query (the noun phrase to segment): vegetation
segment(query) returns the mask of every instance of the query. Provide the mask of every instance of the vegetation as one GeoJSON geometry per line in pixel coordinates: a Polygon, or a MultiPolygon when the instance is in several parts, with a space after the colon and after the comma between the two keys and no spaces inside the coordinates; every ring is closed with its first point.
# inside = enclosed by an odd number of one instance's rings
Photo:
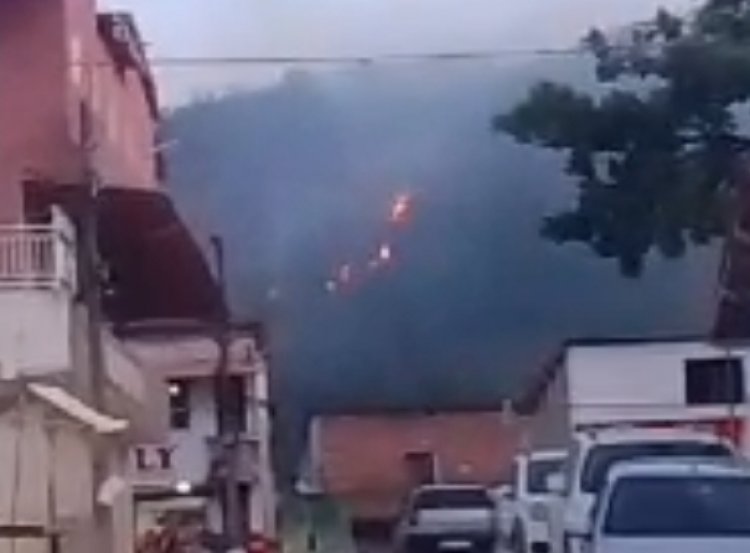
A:
{"type": "Polygon", "coordinates": [[[577,199],[571,208],[543,219],[542,235],[557,243],[577,242],[587,245],[599,256],[618,260],[623,275],[640,276],[648,254],[654,249],[667,257],[680,257],[689,246],[704,244],[725,233],[732,198],[739,182],[737,161],[750,145],[741,119],[750,93],[750,0],[712,0],[685,18],[661,10],[652,21],[633,26],[616,38],[594,29],[584,40],[585,48],[595,56],[597,79],[604,85],[599,93],[583,93],[568,85],[544,81],[534,86],[526,98],[509,112],[495,118],[494,127],[513,136],[517,141],[567,153],[567,171],[577,183],[577,199]]]}

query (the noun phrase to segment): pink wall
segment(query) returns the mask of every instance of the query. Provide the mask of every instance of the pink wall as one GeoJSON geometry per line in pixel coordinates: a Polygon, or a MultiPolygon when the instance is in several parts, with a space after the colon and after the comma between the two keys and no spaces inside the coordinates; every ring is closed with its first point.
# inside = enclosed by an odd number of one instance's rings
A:
{"type": "Polygon", "coordinates": [[[460,482],[494,484],[506,477],[518,447],[518,430],[499,412],[470,412],[429,415],[405,414],[320,417],[317,422],[319,465],[326,490],[347,502],[357,516],[393,515],[412,485],[404,460],[405,453],[422,451],[433,453],[437,460],[440,479],[447,482],[460,482]]]}
{"type": "Polygon", "coordinates": [[[21,2],[0,2],[0,81],[2,88],[0,95],[0,220],[20,220],[20,182],[25,171],[30,171],[41,177],[67,177],[71,168],[72,153],[66,140],[65,100],[63,95],[64,61],[63,12],[61,2],[46,0],[25,0],[21,2]]]}
{"type": "Polygon", "coordinates": [[[156,127],[141,78],[132,66],[117,72],[106,47],[97,31],[94,0],[25,0],[0,3],[0,151],[0,221],[19,221],[22,217],[20,183],[28,178],[63,183],[74,183],[82,180],[79,115],[82,100],[89,104],[97,119],[94,126],[96,149],[94,160],[106,186],[157,188],[153,150],[156,127]]]}

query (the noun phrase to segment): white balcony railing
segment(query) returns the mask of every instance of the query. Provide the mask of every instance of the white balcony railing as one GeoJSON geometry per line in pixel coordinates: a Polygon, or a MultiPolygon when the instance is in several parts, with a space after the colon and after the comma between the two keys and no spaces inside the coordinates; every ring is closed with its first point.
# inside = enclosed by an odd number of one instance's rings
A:
{"type": "Polygon", "coordinates": [[[54,212],[52,223],[44,225],[26,225],[0,226],[0,289],[7,288],[31,287],[38,288],[67,287],[74,288],[76,278],[75,247],[73,230],[66,217],[59,211],[54,212]]]}

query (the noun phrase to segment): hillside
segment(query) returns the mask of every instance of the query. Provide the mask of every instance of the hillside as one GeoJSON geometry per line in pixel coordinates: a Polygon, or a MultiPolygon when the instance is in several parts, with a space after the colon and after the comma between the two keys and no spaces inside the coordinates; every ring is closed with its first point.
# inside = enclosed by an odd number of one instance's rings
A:
{"type": "Polygon", "coordinates": [[[702,249],[677,262],[653,259],[641,280],[623,280],[614,264],[578,248],[553,246],[538,237],[539,219],[570,200],[571,193],[556,155],[519,146],[490,131],[490,117],[508,107],[539,77],[569,80],[591,88],[586,63],[566,61],[502,66],[492,64],[374,67],[314,74],[294,73],[273,89],[234,94],[193,104],[170,114],[167,131],[178,143],[171,153],[173,193],[200,233],[216,227],[228,238],[234,301],[237,313],[269,320],[273,333],[277,390],[284,404],[307,410],[343,406],[497,403],[566,337],[586,335],[701,332],[709,326],[716,268],[715,249],[702,249]],[[328,294],[324,284],[336,265],[359,256],[382,240],[384,215],[393,196],[405,190],[414,195],[413,221],[394,240],[394,265],[346,294],[328,294]]]}

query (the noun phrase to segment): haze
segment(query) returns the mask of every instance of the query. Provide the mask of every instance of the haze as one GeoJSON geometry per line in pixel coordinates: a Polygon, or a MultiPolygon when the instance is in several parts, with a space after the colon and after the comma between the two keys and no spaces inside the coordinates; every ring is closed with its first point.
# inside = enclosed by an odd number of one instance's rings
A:
{"type": "MultiPolygon", "coordinates": [[[[647,17],[661,6],[684,11],[697,3],[693,0],[314,0],[99,0],[103,7],[130,10],[136,14],[153,56],[300,55],[375,55],[384,53],[546,47],[568,45],[574,42],[591,26],[610,28],[647,17]]],[[[256,87],[274,82],[286,68],[259,66],[239,68],[217,65],[183,68],[159,68],[159,74],[167,103],[181,103],[197,95],[233,89],[256,87]]]]}

